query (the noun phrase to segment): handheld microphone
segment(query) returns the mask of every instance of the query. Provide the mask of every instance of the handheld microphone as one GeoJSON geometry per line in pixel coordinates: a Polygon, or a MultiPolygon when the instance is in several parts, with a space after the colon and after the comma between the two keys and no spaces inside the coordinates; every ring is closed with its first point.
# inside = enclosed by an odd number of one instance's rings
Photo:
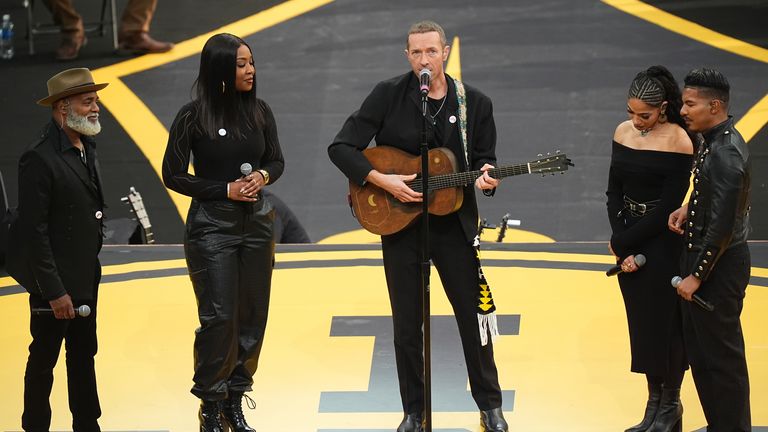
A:
{"type": "Polygon", "coordinates": [[[419,72],[420,82],[419,91],[422,96],[426,96],[429,92],[430,83],[431,77],[431,72],[426,67],[419,72]]]}
{"type": "Polygon", "coordinates": [[[246,176],[252,173],[253,169],[250,163],[246,162],[240,165],[240,171],[243,176],[246,176]]]}
{"type": "MultiPolygon", "coordinates": [[[[699,296],[695,292],[692,296],[692,301],[702,308],[710,312],[714,311],[714,305],[699,296]]],[[[671,285],[676,288],[682,283],[683,279],[679,276],[674,276],[671,281],[671,285]]]]}
{"type": "MultiPolygon", "coordinates": [[[[91,313],[91,308],[87,305],[82,305],[74,309],[75,315],[77,317],[88,317],[91,313]]],[[[50,308],[32,308],[30,312],[34,315],[54,315],[54,311],[50,308]]]]}
{"type": "MultiPolygon", "coordinates": [[[[617,264],[606,271],[606,276],[613,276],[623,272],[621,264],[617,264]]],[[[643,267],[646,263],[646,257],[642,254],[638,254],[634,256],[635,263],[638,267],[638,269],[643,267]]]]}

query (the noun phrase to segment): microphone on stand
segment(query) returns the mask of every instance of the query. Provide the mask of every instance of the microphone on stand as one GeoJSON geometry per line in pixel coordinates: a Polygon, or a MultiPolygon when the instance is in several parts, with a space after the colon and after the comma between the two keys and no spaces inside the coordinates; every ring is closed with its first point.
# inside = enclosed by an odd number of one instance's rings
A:
{"type": "Polygon", "coordinates": [[[419,89],[421,96],[426,96],[429,92],[430,83],[431,77],[431,72],[426,67],[419,72],[420,84],[419,89]]]}
{"type": "MultiPolygon", "coordinates": [[[[692,301],[702,308],[710,312],[714,311],[714,305],[699,296],[695,292],[692,296],[692,301]]],[[[674,276],[671,281],[671,285],[676,288],[682,283],[683,279],[679,276],[674,276]]]]}
{"type": "MultiPolygon", "coordinates": [[[[91,313],[91,308],[87,305],[82,305],[74,309],[75,315],[77,317],[88,317],[91,313]]],[[[49,308],[32,308],[30,312],[34,315],[54,315],[53,309],[49,308]]]]}
{"type": "MultiPolygon", "coordinates": [[[[623,270],[620,263],[606,270],[606,276],[613,276],[623,272],[623,270]]],[[[638,267],[638,269],[643,267],[646,263],[646,257],[642,254],[638,254],[634,256],[635,263],[638,267]]]]}

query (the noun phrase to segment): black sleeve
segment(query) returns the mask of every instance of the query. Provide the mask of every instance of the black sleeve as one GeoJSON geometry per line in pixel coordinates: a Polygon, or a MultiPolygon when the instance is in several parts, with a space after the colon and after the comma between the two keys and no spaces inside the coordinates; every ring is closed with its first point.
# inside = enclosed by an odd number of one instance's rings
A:
{"type": "Polygon", "coordinates": [[[492,101],[488,98],[483,96],[478,98],[476,112],[476,120],[473,129],[473,135],[467,139],[471,139],[471,151],[470,170],[479,170],[485,163],[496,166],[497,162],[495,150],[497,139],[497,134],[493,112],[492,101]]]}
{"type": "Polygon", "coordinates": [[[711,153],[712,196],[709,212],[706,216],[708,223],[702,242],[703,247],[691,268],[687,269],[690,274],[699,273],[701,280],[706,280],[722,254],[729,247],[733,234],[733,228],[739,206],[739,199],[743,195],[742,190],[745,179],[745,170],[742,158],[735,146],[725,146],[711,153]]]}
{"type": "Polygon", "coordinates": [[[328,148],[328,153],[331,160],[351,181],[361,185],[365,183],[365,178],[373,168],[369,161],[363,156],[362,151],[368,146],[375,135],[379,132],[387,111],[388,94],[385,83],[379,83],[367,97],[358,111],[354,112],[346,121],[328,148]]]}
{"type": "Polygon", "coordinates": [[[52,300],[68,294],[60,278],[50,242],[48,221],[54,181],[51,170],[37,153],[29,151],[22,155],[19,165],[19,219],[22,223],[21,238],[27,239],[27,256],[30,268],[35,280],[37,287],[25,287],[32,292],[38,289],[41,296],[47,300],[52,300]]]}
{"type": "Polygon", "coordinates": [[[266,170],[269,174],[269,184],[273,183],[280,178],[284,170],[284,160],[278,137],[277,126],[272,110],[265,102],[260,101],[264,110],[265,124],[264,128],[265,150],[264,154],[260,163],[260,168],[266,170]]]}
{"type": "Polygon", "coordinates": [[[177,115],[170,129],[168,141],[163,161],[162,172],[163,181],[166,187],[177,192],[194,198],[227,200],[227,182],[223,181],[205,179],[188,173],[192,140],[197,130],[194,110],[188,105],[181,109],[177,115]]]}
{"type": "Polygon", "coordinates": [[[635,253],[640,244],[666,231],[669,214],[680,207],[681,203],[684,198],[689,186],[689,177],[687,171],[676,174],[670,173],[665,176],[659,203],[656,207],[630,227],[619,233],[614,233],[611,239],[611,247],[619,257],[624,258],[635,253]]]}

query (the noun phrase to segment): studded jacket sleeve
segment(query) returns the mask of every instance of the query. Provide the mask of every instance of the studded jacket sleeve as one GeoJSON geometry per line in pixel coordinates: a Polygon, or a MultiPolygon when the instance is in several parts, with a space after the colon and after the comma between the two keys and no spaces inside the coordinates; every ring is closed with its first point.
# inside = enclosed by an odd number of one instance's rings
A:
{"type": "Polygon", "coordinates": [[[707,166],[707,175],[711,180],[708,197],[694,196],[689,203],[689,230],[686,234],[694,245],[699,245],[695,259],[689,261],[689,273],[703,280],[707,279],[720,257],[734,241],[734,236],[740,241],[746,240],[746,224],[742,221],[747,206],[744,202],[749,183],[747,168],[743,156],[736,146],[726,145],[714,149],[710,154],[707,166]],[[701,229],[700,233],[695,232],[697,228],[701,229]],[[700,203],[709,198],[709,202],[700,203]],[[697,215],[696,210],[703,214],[697,215]],[[697,234],[701,235],[699,240],[697,234]]]}

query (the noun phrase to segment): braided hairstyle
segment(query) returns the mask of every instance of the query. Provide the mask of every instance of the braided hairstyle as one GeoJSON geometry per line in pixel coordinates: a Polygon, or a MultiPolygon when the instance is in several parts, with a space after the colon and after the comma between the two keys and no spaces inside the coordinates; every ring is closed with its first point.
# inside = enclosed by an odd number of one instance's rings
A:
{"type": "Polygon", "coordinates": [[[660,107],[666,100],[667,104],[665,111],[666,116],[669,121],[678,125],[685,130],[686,125],[680,114],[680,110],[682,107],[682,97],[680,89],[677,83],[672,75],[666,67],[659,65],[649,67],[644,71],[638,73],[632,82],[628,94],[628,99],[636,98],[653,107],[660,107]]]}

